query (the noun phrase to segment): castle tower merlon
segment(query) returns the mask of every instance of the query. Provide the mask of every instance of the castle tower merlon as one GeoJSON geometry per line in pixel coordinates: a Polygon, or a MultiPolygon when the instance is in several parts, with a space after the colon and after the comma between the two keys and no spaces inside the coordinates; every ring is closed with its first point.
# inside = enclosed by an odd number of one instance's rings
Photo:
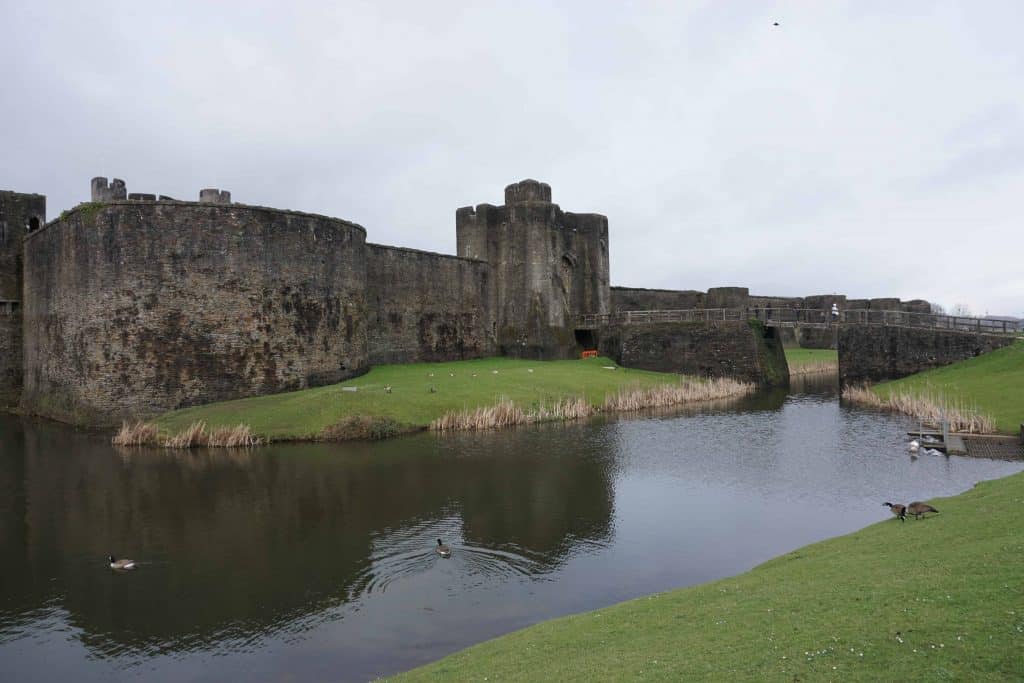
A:
{"type": "Polygon", "coordinates": [[[546,202],[550,203],[552,199],[551,187],[546,183],[530,179],[526,179],[519,182],[508,185],[505,189],[505,204],[510,205],[523,202],[546,202]]]}
{"type": "Polygon", "coordinates": [[[199,191],[199,203],[222,204],[231,204],[231,195],[229,191],[224,190],[220,190],[216,188],[206,188],[199,191]]]}
{"type": "Polygon", "coordinates": [[[89,186],[91,190],[90,194],[92,202],[106,202],[118,200],[125,200],[127,196],[126,184],[124,180],[116,178],[108,184],[107,177],[93,177],[89,186]]]}

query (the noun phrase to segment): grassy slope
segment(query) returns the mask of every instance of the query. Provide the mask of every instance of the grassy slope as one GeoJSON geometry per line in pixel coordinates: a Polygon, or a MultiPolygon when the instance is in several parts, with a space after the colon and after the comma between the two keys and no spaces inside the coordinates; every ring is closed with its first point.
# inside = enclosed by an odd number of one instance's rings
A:
{"type": "Polygon", "coordinates": [[[829,349],[818,349],[786,348],[785,353],[788,364],[792,367],[814,363],[825,362],[838,363],[837,351],[829,349]]]}
{"type": "Polygon", "coordinates": [[[275,439],[300,438],[315,435],[323,428],[351,415],[387,416],[408,425],[424,425],[448,411],[492,405],[504,396],[529,407],[534,401],[552,402],[562,397],[583,395],[596,405],[603,401],[605,394],[632,384],[650,385],[679,382],[677,375],[619,368],[613,371],[603,368],[614,364],[606,358],[565,361],[527,361],[503,358],[441,363],[379,366],[361,377],[339,384],[292,392],[211,404],[166,413],[155,421],[160,427],[175,431],[203,419],[211,426],[249,424],[257,434],[275,439]],[[356,393],[343,391],[342,387],[358,387],[356,393]],[[392,385],[392,394],[384,393],[384,385],[392,385]],[[436,393],[429,393],[430,386],[436,387],[436,393]]]}
{"type": "Polygon", "coordinates": [[[716,582],[642,598],[600,610],[550,621],[482,644],[397,678],[401,680],[661,680],[1024,680],[1024,478],[1023,474],[985,483],[958,497],[932,502],[943,513],[923,521],[890,519],[849,535],[811,545],[775,559],[745,574],[716,582]]]}
{"type": "Polygon", "coordinates": [[[894,391],[926,392],[960,400],[993,417],[999,431],[1016,433],[1024,419],[1024,342],[1019,342],[1011,346],[947,366],[927,371],[897,380],[876,385],[873,390],[883,397],[894,391]]]}

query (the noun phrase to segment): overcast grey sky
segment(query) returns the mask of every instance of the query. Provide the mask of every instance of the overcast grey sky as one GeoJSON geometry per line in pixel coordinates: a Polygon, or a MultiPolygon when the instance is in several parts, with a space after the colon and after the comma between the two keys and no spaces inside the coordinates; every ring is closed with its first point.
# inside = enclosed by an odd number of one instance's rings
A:
{"type": "Polygon", "coordinates": [[[194,199],[202,186],[228,188],[236,201],[329,214],[361,223],[375,242],[455,253],[454,211],[458,206],[501,202],[504,185],[526,177],[547,181],[562,209],[609,216],[612,284],[686,289],[739,284],[758,294],[787,295],[839,292],[858,297],[895,296],[969,305],[975,313],[1024,315],[1024,2],[875,1],[594,3],[314,2],[0,2],[0,55],[4,65],[0,99],[0,188],[47,194],[49,218],[87,198],[91,176],[124,177],[130,190],[194,199]]]}

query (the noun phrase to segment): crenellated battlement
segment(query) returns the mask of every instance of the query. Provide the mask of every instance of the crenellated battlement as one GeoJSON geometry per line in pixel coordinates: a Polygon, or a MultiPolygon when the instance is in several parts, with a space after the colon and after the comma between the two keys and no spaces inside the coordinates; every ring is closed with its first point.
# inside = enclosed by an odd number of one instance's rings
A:
{"type": "MultiPolygon", "coordinates": [[[[172,197],[150,193],[128,193],[125,180],[116,178],[110,181],[105,177],[94,177],[91,181],[91,202],[133,201],[176,201],[172,197]]],[[[199,191],[199,203],[220,204],[232,204],[231,195],[229,191],[216,188],[204,188],[199,191]]]]}

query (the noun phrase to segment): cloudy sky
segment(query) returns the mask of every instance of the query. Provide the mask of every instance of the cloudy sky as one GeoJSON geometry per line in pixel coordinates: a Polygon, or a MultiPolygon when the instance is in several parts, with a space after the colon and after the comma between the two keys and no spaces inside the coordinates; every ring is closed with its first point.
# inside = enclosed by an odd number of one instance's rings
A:
{"type": "Polygon", "coordinates": [[[196,199],[200,187],[228,188],[236,201],[329,214],[361,223],[375,242],[455,253],[454,210],[461,205],[501,202],[504,185],[528,176],[549,182],[562,209],[608,215],[613,285],[691,289],[740,284],[759,294],[786,295],[839,292],[858,297],[896,296],[967,305],[976,313],[1024,315],[1024,2],[921,1],[576,3],[328,2],[31,2],[0,0],[0,150],[0,188],[47,194],[49,218],[87,198],[91,176],[124,177],[130,190],[196,199]]]}

